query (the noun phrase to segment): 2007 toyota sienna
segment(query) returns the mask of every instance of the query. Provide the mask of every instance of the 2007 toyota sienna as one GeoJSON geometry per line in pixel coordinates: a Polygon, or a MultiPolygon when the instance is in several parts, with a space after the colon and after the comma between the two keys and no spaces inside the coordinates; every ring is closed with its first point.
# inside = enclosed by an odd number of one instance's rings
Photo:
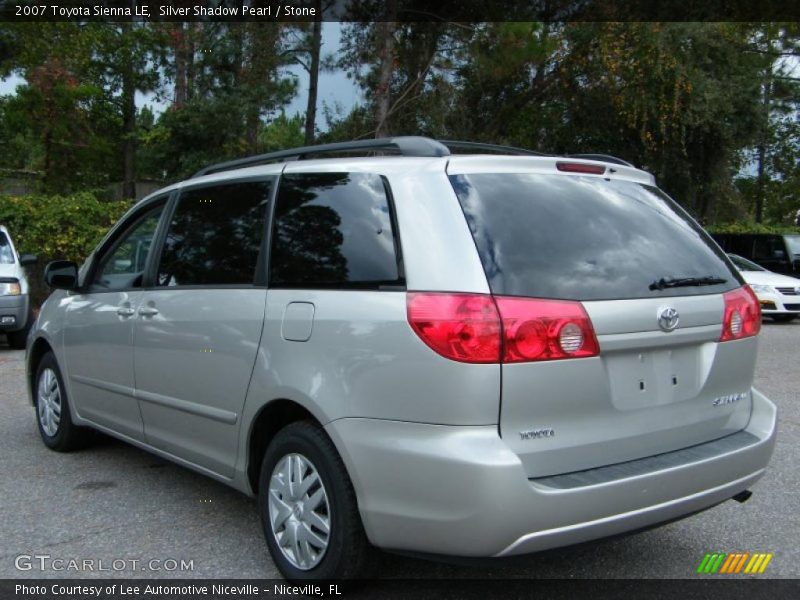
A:
{"type": "Polygon", "coordinates": [[[506,147],[403,137],[293,149],[216,165],[139,201],[81,265],[59,260],[46,269],[46,280],[56,291],[46,300],[28,339],[28,378],[42,440],[49,447],[62,452],[79,446],[88,428],[97,429],[256,496],[267,543],[278,569],[289,579],[354,577],[361,573],[372,547],[431,555],[483,557],[518,555],[638,530],[691,514],[732,498],[743,501],[768,464],[775,441],[776,407],[752,386],[761,316],[757,299],[721,250],[681,208],[656,187],[653,176],[619,159],[601,155],[546,156],[506,147]]]}

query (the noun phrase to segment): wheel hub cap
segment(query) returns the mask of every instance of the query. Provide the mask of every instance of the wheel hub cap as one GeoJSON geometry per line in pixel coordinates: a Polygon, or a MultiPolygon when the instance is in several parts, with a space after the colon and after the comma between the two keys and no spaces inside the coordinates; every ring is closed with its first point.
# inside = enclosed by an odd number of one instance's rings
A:
{"type": "Polygon", "coordinates": [[[41,427],[47,436],[52,437],[57,433],[60,422],[62,404],[61,403],[60,389],[56,375],[52,369],[46,368],[41,373],[37,389],[37,404],[38,416],[41,427]]]}
{"type": "Polygon", "coordinates": [[[313,463],[301,454],[294,453],[284,456],[276,465],[270,479],[268,497],[269,516],[272,533],[284,557],[295,567],[302,570],[309,570],[317,566],[324,556],[328,546],[330,537],[330,508],[326,490],[313,463]]]}

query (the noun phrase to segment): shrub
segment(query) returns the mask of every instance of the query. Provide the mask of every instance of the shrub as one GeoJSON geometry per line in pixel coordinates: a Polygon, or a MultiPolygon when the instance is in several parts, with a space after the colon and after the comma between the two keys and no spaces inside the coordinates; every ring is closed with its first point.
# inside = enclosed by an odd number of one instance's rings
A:
{"type": "Polygon", "coordinates": [[[67,196],[47,196],[43,195],[23,196],[0,196],[0,222],[7,227],[20,254],[37,254],[40,262],[28,268],[28,277],[35,306],[46,297],[48,291],[42,280],[44,266],[51,260],[64,259],[82,262],[108,230],[131,206],[131,201],[120,201],[108,202],[100,201],[91,193],[85,192],[67,196]]]}
{"type": "Polygon", "coordinates": [[[800,233],[800,227],[785,225],[768,224],[745,221],[711,225],[707,227],[708,231],[712,233],[756,233],[779,234],[796,234],[800,233]]]}

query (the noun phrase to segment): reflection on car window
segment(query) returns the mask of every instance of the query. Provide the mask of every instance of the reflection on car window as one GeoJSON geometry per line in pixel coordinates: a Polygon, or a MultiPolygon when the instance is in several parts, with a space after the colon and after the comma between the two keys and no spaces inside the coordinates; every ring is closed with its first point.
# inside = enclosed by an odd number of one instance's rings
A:
{"type": "Polygon", "coordinates": [[[126,289],[141,285],[148,255],[163,208],[160,206],[139,219],[137,223],[127,232],[121,238],[113,248],[110,253],[101,259],[101,265],[95,276],[94,284],[100,288],[109,290],[126,289]]]}
{"type": "Polygon", "coordinates": [[[7,237],[4,233],[0,232],[0,264],[11,264],[15,262],[14,255],[7,237]]]}
{"type": "Polygon", "coordinates": [[[168,230],[159,266],[156,284],[160,286],[193,285],[220,285],[253,284],[260,246],[265,226],[266,208],[270,197],[271,181],[236,183],[193,189],[182,194],[168,230]]]}
{"type": "Polygon", "coordinates": [[[277,200],[270,268],[270,287],[373,287],[381,285],[401,285],[389,205],[383,181],[378,175],[363,173],[324,173],[320,174],[292,174],[282,177],[277,200]]]}

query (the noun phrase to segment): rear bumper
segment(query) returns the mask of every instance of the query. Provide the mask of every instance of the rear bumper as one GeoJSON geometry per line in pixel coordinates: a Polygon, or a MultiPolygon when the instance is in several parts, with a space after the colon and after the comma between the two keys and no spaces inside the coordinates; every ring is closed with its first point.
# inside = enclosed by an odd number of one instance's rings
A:
{"type": "Polygon", "coordinates": [[[548,478],[529,480],[520,461],[497,434],[497,426],[456,427],[364,419],[340,419],[325,426],[340,451],[356,488],[361,514],[369,540],[382,548],[437,554],[478,557],[515,555],[568,545],[632,531],[685,516],[717,504],[748,488],[763,475],[775,443],[777,409],[766,397],[754,390],[752,415],[746,431],[754,442],[722,453],[698,452],[695,460],[593,484],[568,487],[546,485],[548,478]]]}
{"type": "Polygon", "coordinates": [[[0,332],[18,331],[25,328],[29,313],[29,296],[25,294],[14,296],[4,296],[0,297],[0,332]],[[14,322],[10,324],[3,324],[3,317],[14,317],[14,322]]]}

